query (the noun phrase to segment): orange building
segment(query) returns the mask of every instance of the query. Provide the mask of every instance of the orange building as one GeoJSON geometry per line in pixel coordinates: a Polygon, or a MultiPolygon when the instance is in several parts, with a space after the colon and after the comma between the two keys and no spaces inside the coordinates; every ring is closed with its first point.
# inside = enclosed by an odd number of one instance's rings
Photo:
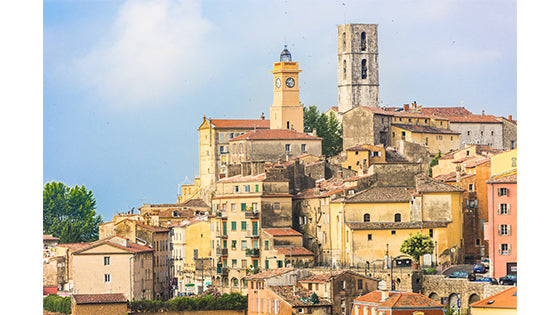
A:
{"type": "Polygon", "coordinates": [[[380,291],[373,291],[355,299],[353,307],[352,314],[369,315],[380,315],[384,314],[403,315],[417,314],[428,315],[444,315],[444,305],[436,302],[420,294],[408,292],[380,291]]]}

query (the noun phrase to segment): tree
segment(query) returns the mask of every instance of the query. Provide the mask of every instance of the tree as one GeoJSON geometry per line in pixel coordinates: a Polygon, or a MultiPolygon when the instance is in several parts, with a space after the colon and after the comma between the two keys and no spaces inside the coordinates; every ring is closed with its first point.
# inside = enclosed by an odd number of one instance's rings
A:
{"type": "Polygon", "coordinates": [[[417,233],[419,234],[410,234],[409,238],[403,241],[400,250],[401,253],[406,254],[410,256],[417,262],[419,262],[420,257],[426,254],[432,253],[434,248],[434,243],[428,235],[417,233]]]}
{"type": "Polygon", "coordinates": [[[429,168],[429,177],[432,177],[432,167],[437,165],[439,164],[439,160],[441,157],[441,151],[439,151],[437,156],[433,157],[435,158],[431,160],[429,168]]]}
{"type": "Polygon", "coordinates": [[[103,223],[101,216],[96,213],[96,202],[92,191],[87,189],[82,185],[71,188],[60,182],[53,182],[45,184],[43,192],[43,227],[44,233],[60,238],[60,243],[86,242],[90,242],[98,239],[98,225],[103,223]]]}
{"type": "Polygon", "coordinates": [[[342,127],[332,112],[329,116],[324,113],[320,113],[315,105],[311,105],[310,107],[304,107],[304,132],[311,133],[315,129],[319,137],[323,138],[322,145],[322,150],[323,154],[329,157],[339,154],[342,150],[342,127]]]}

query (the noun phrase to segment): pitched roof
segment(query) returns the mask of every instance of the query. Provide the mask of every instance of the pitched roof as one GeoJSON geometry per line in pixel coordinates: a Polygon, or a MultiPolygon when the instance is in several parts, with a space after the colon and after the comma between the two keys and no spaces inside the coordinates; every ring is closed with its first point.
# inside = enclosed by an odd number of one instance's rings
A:
{"type": "Polygon", "coordinates": [[[108,294],[73,294],[72,296],[76,303],[77,304],[96,304],[119,303],[127,303],[127,300],[123,293],[112,293],[108,294]]]}
{"type": "Polygon", "coordinates": [[[462,107],[422,107],[421,109],[422,113],[430,115],[440,116],[444,117],[455,116],[465,116],[472,115],[472,112],[468,111],[466,108],[462,107]]]}
{"type": "Polygon", "coordinates": [[[124,246],[111,241],[112,238],[117,237],[124,239],[126,238],[118,236],[113,236],[115,237],[110,237],[89,243],[89,246],[80,249],[75,251],[74,254],[79,254],[92,248],[100,246],[104,244],[125,250],[129,252],[135,253],[146,252],[154,251],[154,249],[148,246],[137,244],[130,241],[127,242],[127,246],[124,246]]]}
{"type": "Polygon", "coordinates": [[[266,179],[266,173],[260,173],[262,174],[252,175],[247,175],[245,176],[241,175],[237,175],[229,177],[224,178],[218,181],[223,182],[243,182],[258,181],[262,181],[266,179]]]}
{"type": "Polygon", "coordinates": [[[132,221],[134,222],[140,227],[150,231],[153,232],[169,232],[169,229],[164,227],[149,225],[143,223],[138,221],[132,221]]]}
{"type": "Polygon", "coordinates": [[[278,248],[280,247],[274,247],[274,251],[275,250],[281,254],[287,256],[312,256],[313,252],[303,247],[284,247],[278,248]]]}
{"type": "Polygon", "coordinates": [[[444,305],[441,304],[421,294],[409,292],[398,292],[390,294],[391,295],[387,299],[379,304],[378,308],[389,308],[393,309],[408,308],[441,308],[443,312],[444,305]]]}
{"type": "Polygon", "coordinates": [[[285,267],[283,268],[271,269],[246,277],[247,280],[262,280],[266,279],[286,273],[294,269],[291,267],[285,267]]]}
{"type": "Polygon", "coordinates": [[[254,120],[246,119],[209,119],[209,121],[215,128],[220,129],[245,129],[258,128],[256,129],[263,128],[270,128],[270,120],[258,119],[252,119],[254,120]]]}
{"type": "Polygon", "coordinates": [[[289,304],[293,307],[306,306],[324,306],[331,305],[330,301],[324,298],[318,297],[319,302],[315,303],[311,302],[311,296],[313,295],[313,291],[305,289],[305,288],[298,284],[293,285],[283,285],[267,286],[267,288],[280,297],[289,304]]]}
{"type": "Polygon", "coordinates": [[[460,133],[449,129],[445,129],[437,128],[429,126],[418,125],[398,124],[392,124],[392,126],[400,128],[411,132],[420,133],[441,134],[449,134],[460,135],[460,133]]]}
{"type": "Polygon", "coordinates": [[[49,235],[43,234],[43,241],[56,241],[60,240],[60,239],[51,235],[49,235]]]}
{"type": "Polygon", "coordinates": [[[481,300],[470,304],[470,307],[477,308],[505,308],[512,309],[510,308],[517,309],[517,288],[518,287],[514,286],[494,295],[481,300]]]}
{"type": "Polygon", "coordinates": [[[337,278],[344,273],[348,271],[345,270],[339,270],[335,271],[316,274],[306,277],[303,278],[298,281],[302,282],[306,282],[321,283],[330,281],[337,278]]]}
{"type": "Polygon", "coordinates": [[[424,221],[420,222],[346,222],[346,224],[350,229],[355,230],[374,230],[397,229],[410,229],[431,228],[435,228],[446,227],[452,221],[424,221]]]}
{"type": "Polygon", "coordinates": [[[284,129],[262,129],[258,130],[255,130],[233,138],[228,141],[247,140],[317,140],[321,140],[322,138],[304,133],[292,130],[284,129]]]}
{"type": "Polygon", "coordinates": [[[261,230],[273,236],[301,236],[303,235],[299,232],[291,228],[266,228],[268,229],[263,229],[261,230]]]}
{"type": "Polygon", "coordinates": [[[350,196],[347,196],[344,202],[349,203],[364,203],[387,202],[410,202],[414,188],[410,187],[374,187],[362,191],[350,196]]]}
{"type": "Polygon", "coordinates": [[[420,176],[416,176],[416,187],[417,191],[421,193],[438,192],[463,192],[464,190],[455,186],[443,183],[427,177],[422,175],[418,175],[420,176]]]}
{"type": "Polygon", "coordinates": [[[72,252],[86,248],[90,246],[91,246],[92,243],[88,242],[83,242],[79,243],[70,243],[58,244],[57,247],[68,248],[70,252],[72,252]]]}
{"type": "Polygon", "coordinates": [[[498,183],[507,184],[517,183],[517,171],[516,169],[513,173],[509,172],[505,174],[500,174],[492,177],[485,183],[495,184],[500,184],[498,183]]]}

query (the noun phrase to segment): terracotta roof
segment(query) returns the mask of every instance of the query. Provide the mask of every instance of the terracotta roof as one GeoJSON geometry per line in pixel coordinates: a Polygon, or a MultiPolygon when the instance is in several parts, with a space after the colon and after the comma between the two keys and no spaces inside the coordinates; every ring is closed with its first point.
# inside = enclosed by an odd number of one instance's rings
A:
{"type": "Polygon", "coordinates": [[[479,158],[475,158],[470,160],[465,161],[464,166],[467,168],[472,168],[490,162],[490,159],[485,157],[480,158],[479,156],[479,158]]]}
{"type": "Polygon", "coordinates": [[[233,138],[228,141],[247,140],[317,140],[321,140],[322,138],[310,135],[309,134],[287,129],[259,129],[261,130],[252,131],[239,136],[233,138]]]}
{"type": "Polygon", "coordinates": [[[416,125],[400,124],[392,124],[392,126],[407,130],[411,132],[420,133],[441,134],[449,134],[460,135],[460,133],[452,130],[446,129],[437,128],[429,126],[416,125]]]}
{"type": "Polygon", "coordinates": [[[421,107],[421,112],[428,115],[432,115],[445,117],[454,116],[467,116],[472,115],[472,112],[468,111],[466,108],[462,107],[421,107]]]}
{"type": "Polygon", "coordinates": [[[312,256],[315,254],[309,250],[303,247],[284,247],[280,248],[274,247],[274,251],[275,250],[281,254],[287,256],[312,256]]]}
{"type": "Polygon", "coordinates": [[[496,119],[491,115],[472,115],[468,116],[453,116],[445,117],[452,123],[501,123],[500,121],[496,119]]]}
{"type": "Polygon", "coordinates": [[[59,241],[60,239],[51,235],[47,235],[43,234],[43,241],[59,241]]]}
{"type": "Polygon", "coordinates": [[[463,192],[464,190],[455,186],[436,181],[436,180],[421,175],[416,177],[416,186],[417,192],[423,193],[436,192],[463,192]]]}
{"type": "Polygon", "coordinates": [[[249,175],[245,176],[239,175],[229,177],[221,179],[219,182],[241,182],[258,181],[262,181],[266,179],[266,173],[260,173],[262,174],[254,175],[249,175]]]}
{"type": "Polygon", "coordinates": [[[123,293],[114,293],[110,294],[73,294],[72,296],[76,303],[77,304],[97,304],[120,303],[127,303],[127,300],[123,293]]]}
{"type": "Polygon", "coordinates": [[[248,280],[262,280],[277,276],[288,272],[294,269],[291,267],[285,267],[283,268],[271,269],[249,276],[245,278],[248,280]]]}
{"type": "Polygon", "coordinates": [[[188,207],[194,207],[207,208],[211,207],[202,199],[192,199],[180,204],[180,205],[188,207]]]}
{"type": "Polygon", "coordinates": [[[476,308],[510,308],[517,309],[517,288],[518,287],[514,286],[494,295],[473,303],[468,306],[476,308]]]}
{"type": "MultiPolygon", "coordinates": [[[[89,249],[105,244],[122,249],[135,253],[146,252],[154,251],[154,249],[150,247],[134,243],[128,240],[126,247],[111,241],[112,237],[92,242],[89,246],[83,248],[75,251],[74,254],[79,254],[89,249]]],[[[120,238],[126,239],[127,238],[121,237],[120,238]]],[[[120,236],[113,236],[118,237],[120,236]]]]}
{"type": "Polygon", "coordinates": [[[374,230],[397,229],[410,229],[431,228],[435,228],[446,227],[452,221],[424,221],[420,222],[346,222],[346,224],[350,229],[355,230],[374,230]]]}
{"type": "Polygon", "coordinates": [[[176,217],[187,218],[194,217],[195,215],[195,210],[191,209],[166,209],[159,212],[159,216],[162,217],[176,217]]]}
{"type": "Polygon", "coordinates": [[[289,304],[293,307],[297,307],[304,306],[308,307],[313,306],[327,306],[332,304],[329,300],[319,297],[319,302],[314,304],[311,300],[311,296],[313,295],[313,291],[305,289],[299,283],[294,285],[283,285],[267,286],[267,288],[280,297],[289,304]]]}
{"type": "Polygon", "coordinates": [[[169,229],[164,227],[149,225],[142,223],[138,221],[132,221],[134,222],[140,227],[153,232],[169,232],[169,229]]]}
{"type": "Polygon", "coordinates": [[[344,273],[348,271],[344,270],[339,270],[337,271],[328,272],[324,273],[316,274],[300,279],[299,282],[306,282],[321,283],[330,281],[337,278],[344,273]]]}
{"type": "Polygon", "coordinates": [[[81,243],[72,243],[58,244],[57,247],[67,248],[72,252],[86,248],[90,246],[91,246],[92,243],[88,242],[83,242],[81,243]]]}
{"type": "Polygon", "coordinates": [[[337,106],[333,106],[328,110],[332,110],[331,109],[335,112],[338,112],[339,111],[339,107],[337,106]]]}
{"type": "Polygon", "coordinates": [[[378,308],[389,308],[393,309],[404,308],[428,308],[426,307],[435,308],[441,308],[443,314],[444,305],[441,304],[421,294],[409,292],[399,292],[397,293],[392,293],[386,300],[379,304],[378,308]]]}
{"type": "MultiPolygon", "coordinates": [[[[382,300],[382,291],[373,291],[361,296],[354,299],[354,302],[363,302],[376,303],[380,303],[382,300]]],[[[393,292],[389,292],[390,295],[393,292]]]]}
{"type": "Polygon", "coordinates": [[[497,184],[495,183],[500,183],[504,184],[509,183],[517,183],[517,170],[513,171],[515,172],[510,172],[503,174],[497,175],[490,178],[486,183],[497,184]]]}
{"type": "Polygon", "coordinates": [[[303,235],[299,232],[291,228],[266,228],[268,229],[263,229],[261,230],[273,236],[301,236],[303,235]]]}
{"type": "Polygon", "coordinates": [[[263,128],[270,128],[270,120],[256,119],[257,120],[241,119],[209,119],[210,123],[216,128],[220,129],[247,129],[258,128],[256,129],[263,128]]]}
{"type": "Polygon", "coordinates": [[[410,187],[372,187],[372,188],[362,191],[350,196],[347,196],[344,202],[349,203],[363,203],[386,202],[410,202],[412,199],[411,195],[414,191],[414,188],[410,187]]]}

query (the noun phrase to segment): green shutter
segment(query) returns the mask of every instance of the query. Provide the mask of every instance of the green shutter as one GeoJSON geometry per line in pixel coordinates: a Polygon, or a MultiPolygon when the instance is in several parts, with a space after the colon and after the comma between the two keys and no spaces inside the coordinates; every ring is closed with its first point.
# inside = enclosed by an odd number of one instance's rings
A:
{"type": "Polygon", "coordinates": [[[246,211],[246,203],[242,203],[241,206],[241,211],[246,211]]]}
{"type": "Polygon", "coordinates": [[[241,224],[241,229],[242,231],[246,231],[247,229],[247,223],[246,221],[242,221],[241,224]]]}

